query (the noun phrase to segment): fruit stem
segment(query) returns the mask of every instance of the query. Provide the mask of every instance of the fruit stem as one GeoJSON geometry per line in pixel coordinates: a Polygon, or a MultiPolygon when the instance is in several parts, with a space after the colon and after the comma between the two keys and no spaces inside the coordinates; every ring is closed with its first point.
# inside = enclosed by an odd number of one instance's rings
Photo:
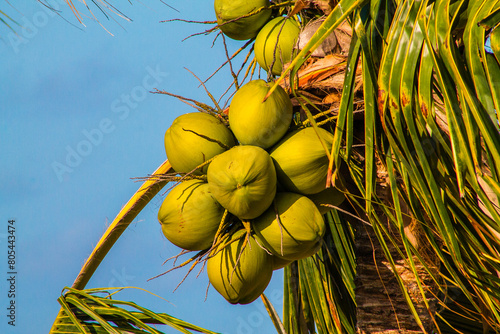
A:
{"type": "Polygon", "coordinates": [[[250,235],[251,233],[251,225],[250,221],[246,220],[243,220],[242,223],[247,233],[247,235],[250,235]]]}
{"type": "Polygon", "coordinates": [[[276,204],[276,200],[273,201],[274,208],[276,215],[276,220],[280,228],[281,237],[280,244],[280,253],[283,257],[283,227],[280,220],[278,208],[276,204]]]}

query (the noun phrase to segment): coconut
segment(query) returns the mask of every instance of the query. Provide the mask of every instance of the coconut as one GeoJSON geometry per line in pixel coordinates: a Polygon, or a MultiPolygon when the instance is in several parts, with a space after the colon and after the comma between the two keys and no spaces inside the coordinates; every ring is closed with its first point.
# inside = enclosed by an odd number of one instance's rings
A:
{"type": "Polygon", "coordinates": [[[334,209],[330,206],[339,206],[345,199],[345,194],[336,187],[330,187],[323,190],[318,193],[314,194],[308,196],[317,206],[321,214],[324,214],[334,209]]]}
{"type": "MultiPolygon", "coordinates": [[[[223,152],[228,148],[235,145],[234,137],[229,129],[216,117],[206,113],[197,112],[182,115],[176,118],[169,129],[165,132],[165,148],[168,160],[175,171],[181,173],[188,173],[206,161],[223,152]]],[[[207,165],[206,166],[195,174],[206,173],[207,165]]]]}
{"type": "Polygon", "coordinates": [[[207,173],[207,177],[210,190],[219,203],[231,213],[243,220],[251,219],[255,218],[264,212],[271,204],[276,192],[276,172],[271,158],[267,152],[261,148],[256,146],[244,145],[246,146],[236,146],[216,157],[209,166],[207,173]]]}
{"type": "Polygon", "coordinates": [[[272,65],[271,73],[275,75],[280,75],[283,69],[283,65],[289,62],[292,58],[294,52],[294,48],[297,42],[300,31],[300,28],[296,21],[290,18],[278,17],[270,21],[261,29],[256,38],[254,48],[255,57],[260,66],[268,72],[272,65]]]}
{"type": "Polygon", "coordinates": [[[159,210],[158,217],[162,227],[162,231],[166,238],[175,245],[184,249],[194,251],[208,249],[212,244],[216,233],[224,212],[224,208],[219,204],[211,194],[207,183],[199,180],[189,180],[181,183],[174,187],[168,194],[164,200],[159,210]]]}
{"type": "Polygon", "coordinates": [[[220,30],[227,36],[236,40],[246,40],[255,37],[259,31],[269,19],[271,15],[271,11],[269,8],[269,0],[248,0],[244,1],[238,0],[214,0],[214,7],[219,27],[220,25],[220,30]],[[254,15],[246,16],[260,9],[261,8],[265,8],[254,15]]]}
{"type": "Polygon", "coordinates": [[[292,118],[292,103],[288,95],[281,86],[277,86],[276,90],[264,101],[265,98],[273,84],[260,79],[249,82],[240,88],[235,94],[232,100],[229,111],[229,125],[235,136],[240,143],[246,145],[255,145],[266,149],[272,146],[282,138],[289,128],[292,118]]]}
{"type": "Polygon", "coordinates": [[[315,204],[310,199],[305,196],[298,194],[286,192],[276,194],[275,206],[271,206],[263,215],[252,221],[252,228],[261,244],[275,256],[289,261],[298,260],[315,254],[321,245],[322,239],[325,232],[325,224],[322,216],[315,204]]]}
{"type": "MultiPolygon", "coordinates": [[[[326,188],[326,183],[329,160],[325,148],[322,144],[314,128],[308,127],[291,133],[286,136],[276,145],[271,149],[270,154],[275,164],[278,180],[281,186],[288,191],[304,194],[306,195],[318,193],[326,188]]],[[[322,128],[318,128],[318,133],[324,141],[326,145],[326,150],[331,151],[333,139],[333,135],[322,128]]]]}
{"type": "Polygon", "coordinates": [[[252,302],[262,294],[269,283],[272,276],[273,267],[273,261],[270,255],[256,243],[253,237],[250,237],[245,247],[243,248],[245,238],[232,242],[207,260],[207,270],[209,281],[220,294],[229,302],[233,304],[247,304],[252,302]]]}
{"type": "Polygon", "coordinates": [[[272,255],[273,261],[273,270],[278,270],[283,268],[287,266],[293,262],[292,260],[287,260],[274,255],[272,255]]]}

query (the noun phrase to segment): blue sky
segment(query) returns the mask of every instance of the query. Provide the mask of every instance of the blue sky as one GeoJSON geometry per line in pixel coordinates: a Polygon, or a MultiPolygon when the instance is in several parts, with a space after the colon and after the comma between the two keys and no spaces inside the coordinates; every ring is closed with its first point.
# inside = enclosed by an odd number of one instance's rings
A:
{"type": "MultiPolygon", "coordinates": [[[[158,21],[176,18],[205,21],[214,19],[213,2],[200,0],[171,3],[178,12],[156,0],[145,5],[137,1],[115,3],[133,22],[112,16],[116,21],[106,19],[95,7],[90,7],[111,35],[88,16],[83,18],[86,27],[79,24],[61,0],[51,2],[61,9],[61,17],[47,11],[34,0],[15,3],[15,9],[3,2],[0,7],[26,28],[16,27],[17,35],[0,26],[0,151],[2,156],[0,163],[0,283],[1,333],[47,333],[60,307],[56,301],[64,287],[72,284],[84,261],[116,214],[140,185],[131,178],[150,175],[166,158],[163,145],[164,133],[175,117],[194,110],[171,97],[147,93],[153,87],[209,103],[209,99],[187,68],[204,80],[226,59],[222,43],[218,42],[212,47],[213,35],[195,37],[182,41],[188,35],[205,30],[208,26],[178,22],[162,23],[158,21]],[[7,325],[7,226],[9,218],[16,220],[16,316],[16,328],[7,325]]],[[[171,267],[161,265],[165,259],[180,251],[164,238],[156,218],[163,196],[157,196],[135,220],[106,257],[87,287],[134,286],[146,289],[168,300],[172,304],[143,292],[127,291],[120,293],[116,298],[131,300],[154,311],[168,313],[206,328],[223,333],[274,333],[274,328],[260,300],[245,306],[231,306],[211,288],[205,301],[208,280],[204,271],[197,279],[193,274],[173,293],[174,289],[186,272],[181,270],[148,282],[150,278],[171,267]]],[[[233,78],[226,68],[208,82],[208,88],[215,97],[221,96],[233,78]]],[[[266,293],[281,312],[282,275],[280,271],[275,273],[266,293]]],[[[230,50],[238,49],[242,42],[229,42],[230,50]]],[[[166,328],[168,334],[177,332],[166,328]]]]}

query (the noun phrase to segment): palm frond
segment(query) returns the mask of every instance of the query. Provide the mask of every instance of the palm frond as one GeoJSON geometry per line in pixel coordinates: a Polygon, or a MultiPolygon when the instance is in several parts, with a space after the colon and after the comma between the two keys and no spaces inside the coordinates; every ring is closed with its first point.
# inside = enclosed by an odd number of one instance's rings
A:
{"type": "Polygon", "coordinates": [[[18,23],[7,14],[4,11],[0,10],[0,23],[10,29],[8,30],[15,31],[13,27],[11,25],[13,24],[18,25],[18,23]]]}
{"type": "MultiPolygon", "coordinates": [[[[87,19],[88,20],[95,22],[101,26],[105,31],[112,35],[113,35],[101,21],[103,17],[105,21],[113,20],[121,27],[119,20],[131,21],[133,20],[121,10],[109,1],[102,0],[80,1],[75,4],[72,0],[64,0],[63,8],[65,5],[79,24],[85,27],[87,19]]],[[[0,24],[8,28],[15,33],[17,28],[11,25],[13,23],[17,26],[21,26],[12,18],[13,14],[8,14],[8,11],[4,9],[0,9],[0,24]]],[[[50,1],[42,0],[35,0],[49,10],[51,10],[61,16],[60,4],[51,4],[50,1]]],[[[15,7],[5,0],[5,2],[15,11],[15,7]]],[[[176,9],[162,1],[162,3],[176,11],[176,9]]],[[[35,5],[36,1],[33,1],[33,5],[35,5]]],[[[127,1],[131,4],[131,0],[127,1]]],[[[67,21],[67,17],[63,18],[67,21]]]]}
{"type": "Polygon", "coordinates": [[[265,294],[261,294],[261,298],[268,313],[275,327],[278,334],[286,334],[283,324],[276,310],[270,301],[265,294]]]}
{"type": "Polygon", "coordinates": [[[347,333],[355,333],[355,306],[354,297],[356,260],[354,256],[353,231],[348,228],[345,220],[336,210],[325,215],[329,227],[329,231],[320,252],[312,258],[303,259],[285,268],[285,287],[284,310],[285,328],[287,333],[347,333]]]}
{"type": "Polygon", "coordinates": [[[113,333],[117,334],[130,333],[150,333],[159,334],[164,333],[157,329],[158,325],[167,325],[183,333],[188,334],[195,332],[210,334],[216,333],[191,324],[164,313],[156,313],[132,302],[118,300],[111,297],[126,288],[106,288],[79,290],[67,287],[66,290],[58,300],[62,308],[50,332],[51,334],[68,333],[113,333]]]}

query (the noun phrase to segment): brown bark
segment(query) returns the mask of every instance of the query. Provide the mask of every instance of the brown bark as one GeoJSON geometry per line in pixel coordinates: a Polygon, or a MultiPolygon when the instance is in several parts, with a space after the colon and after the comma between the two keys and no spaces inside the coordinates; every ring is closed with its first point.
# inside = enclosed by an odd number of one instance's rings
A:
{"type": "MultiPolygon", "coordinates": [[[[372,226],[358,222],[355,235],[356,245],[357,272],[356,285],[357,323],[357,333],[430,333],[434,328],[433,315],[436,311],[437,303],[436,296],[437,288],[422,264],[414,257],[418,278],[423,284],[426,298],[431,306],[427,309],[422,295],[417,284],[417,280],[406,259],[399,254],[397,247],[405,254],[401,237],[381,211],[378,211],[380,220],[387,225],[387,229],[393,233],[393,238],[397,241],[395,246],[388,241],[390,253],[395,263],[395,269],[388,262],[372,226]],[[411,299],[422,323],[422,328],[418,325],[407,303],[402,290],[396,278],[396,274],[402,279],[404,287],[411,299]]],[[[422,253],[426,253],[425,245],[418,232],[408,209],[402,204],[405,223],[404,230],[409,241],[422,253]]],[[[379,163],[377,194],[384,204],[390,207],[394,206],[385,181],[383,166],[379,163]]],[[[432,267],[437,270],[437,263],[428,263],[432,267]]],[[[431,262],[432,256],[428,256],[429,262],[431,262]]]]}
{"type": "MultiPolygon", "coordinates": [[[[413,316],[396,279],[394,271],[386,259],[379,244],[372,228],[368,226],[360,226],[357,230],[356,240],[357,246],[357,272],[356,287],[357,321],[358,333],[419,333],[430,332],[433,327],[432,319],[426,308],[416,282],[416,279],[412,271],[398,254],[395,247],[391,247],[391,254],[396,260],[395,270],[404,282],[405,287],[416,308],[418,315],[423,323],[424,331],[419,327],[413,316]]],[[[427,289],[431,289],[431,283],[427,274],[421,265],[417,265],[420,280],[426,282],[427,289]]],[[[432,294],[428,291],[426,298],[433,300],[432,294]]],[[[431,307],[435,307],[435,301],[431,301],[431,307]]]]}

